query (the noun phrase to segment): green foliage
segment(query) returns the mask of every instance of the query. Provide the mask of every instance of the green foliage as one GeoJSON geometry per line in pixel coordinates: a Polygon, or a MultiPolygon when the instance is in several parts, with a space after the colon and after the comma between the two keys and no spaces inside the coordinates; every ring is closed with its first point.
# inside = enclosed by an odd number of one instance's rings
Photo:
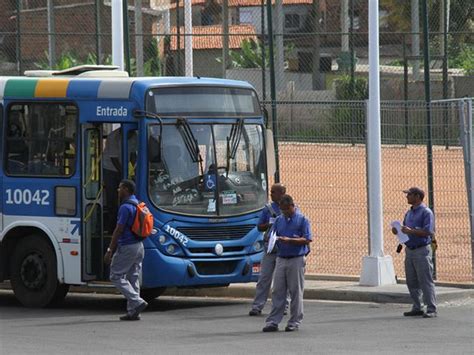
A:
{"type": "Polygon", "coordinates": [[[148,58],[144,64],[144,76],[161,76],[161,63],[158,50],[158,45],[156,39],[152,39],[149,43],[146,52],[148,54],[148,58]]]}
{"type": "MultiPolygon", "coordinates": [[[[236,68],[262,68],[263,66],[262,55],[263,49],[261,44],[252,39],[244,39],[241,45],[241,49],[237,51],[229,50],[229,56],[231,63],[231,67],[236,68]]],[[[265,51],[265,58],[269,57],[268,47],[265,51]]],[[[217,63],[222,63],[222,57],[216,58],[217,63]]],[[[265,64],[268,66],[268,63],[265,64]]]]}
{"type": "Polygon", "coordinates": [[[404,63],[403,59],[395,59],[391,61],[387,64],[390,66],[404,67],[404,63]]]}
{"type": "MultiPolygon", "coordinates": [[[[56,64],[51,68],[49,65],[49,53],[45,52],[46,59],[35,64],[36,67],[42,70],[64,70],[75,66],[82,65],[92,65],[97,64],[96,55],[93,53],[89,53],[82,59],[78,58],[77,54],[71,51],[67,51],[62,53],[56,61],[56,64]]],[[[108,65],[112,65],[112,59],[110,55],[104,58],[103,64],[108,65]]]]}
{"type": "MultiPolygon", "coordinates": [[[[237,51],[229,51],[229,55],[231,62],[231,67],[236,68],[263,68],[263,61],[262,57],[263,51],[265,56],[265,67],[268,68],[269,66],[269,62],[270,52],[268,47],[264,48],[261,43],[256,41],[253,39],[244,39],[241,44],[241,49],[237,51]]],[[[284,47],[284,55],[285,59],[291,56],[294,51],[295,47],[295,43],[290,43],[284,47]]],[[[218,63],[222,63],[222,56],[215,59],[218,63]]]]}
{"type": "Polygon", "coordinates": [[[448,59],[448,63],[451,68],[461,68],[465,70],[466,75],[474,75],[474,45],[464,45],[449,52],[451,57],[448,59]]]}
{"type": "Polygon", "coordinates": [[[345,75],[339,78],[336,82],[336,96],[337,100],[364,100],[368,99],[368,84],[367,79],[359,77],[354,77],[354,81],[351,80],[351,76],[345,75]]]}
{"type": "MultiPolygon", "coordinates": [[[[352,143],[363,143],[365,140],[365,121],[366,123],[365,111],[358,106],[352,107],[344,106],[335,108],[335,113],[333,121],[331,122],[332,132],[333,135],[339,137],[344,141],[352,143]]],[[[355,77],[353,81],[350,75],[345,75],[336,81],[336,96],[337,100],[341,100],[362,101],[368,99],[368,83],[365,78],[355,77]]]]}
{"type": "MultiPolygon", "coordinates": [[[[42,70],[62,70],[81,65],[93,65],[97,64],[97,57],[95,53],[88,53],[85,57],[81,58],[75,53],[71,51],[68,51],[61,54],[53,68],[50,68],[49,63],[49,56],[47,52],[45,52],[46,59],[40,62],[35,63],[36,67],[42,70]]],[[[151,40],[148,46],[147,52],[149,55],[149,59],[144,64],[144,76],[161,76],[161,67],[156,40],[151,40]]],[[[136,68],[136,62],[135,58],[131,58],[130,62],[131,68],[131,75],[135,76],[137,71],[136,68]]],[[[101,61],[103,65],[113,65],[112,56],[108,55],[101,61]]]]}

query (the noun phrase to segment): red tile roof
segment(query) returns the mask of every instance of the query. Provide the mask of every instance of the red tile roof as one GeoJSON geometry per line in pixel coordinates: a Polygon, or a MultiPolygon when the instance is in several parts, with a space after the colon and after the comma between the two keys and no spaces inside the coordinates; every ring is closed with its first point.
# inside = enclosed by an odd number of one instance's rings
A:
{"type": "MultiPolygon", "coordinates": [[[[222,36],[222,25],[214,25],[212,26],[193,26],[193,49],[197,50],[210,49],[222,49],[223,45],[222,36]]],[[[240,48],[241,44],[244,39],[257,39],[255,29],[250,25],[231,25],[229,28],[229,33],[234,35],[229,36],[229,48],[232,49],[240,48]]],[[[177,35],[172,35],[177,33],[177,27],[171,27],[171,50],[177,50],[177,35]]],[[[180,27],[181,40],[180,43],[180,49],[184,49],[184,27],[180,27]]]]}

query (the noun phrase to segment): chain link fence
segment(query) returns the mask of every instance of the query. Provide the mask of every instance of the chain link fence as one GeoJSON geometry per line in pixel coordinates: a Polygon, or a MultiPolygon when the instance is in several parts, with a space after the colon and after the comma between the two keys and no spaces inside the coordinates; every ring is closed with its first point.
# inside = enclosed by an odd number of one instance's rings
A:
{"type": "MultiPolygon", "coordinates": [[[[317,238],[309,264],[309,272],[351,275],[359,275],[362,257],[368,253],[366,157],[365,142],[366,101],[368,94],[368,2],[357,0],[274,0],[272,8],[273,44],[281,177],[303,210],[312,220],[317,238]]],[[[429,44],[423,43],[423,1],[380,0],[380,74],[381,100],[395,100],[382,104],[383,176],[385,226],[392,219],[401,219],[407,207],[401,190],[412,185],[426,186],[427,175],[426,146],[426,105],[417,100],[423,100],[425,90],[423,60],[429,49],[430,90],[433,100],[470,97],[474,91],[474,33],[473,4],[471,0],[441,0],[428,2],[429,44]]],[[[192,37],[194,75],[245,80],[253,84],[263,101],[270,99],[270,41],[266,0],[192,0],[193,34],[184,32],[184,0],[128,0],[125,23],[126,63],[131,76],[169,76],[184,75],[184,42],[192,37]]],[[[0,2],[0,75],[20,75],[27,69],[62,69],[81,64],[112,64],[111,47],[111,0],[6,0],[0,2]]],[[[440,247],[437,258],[439,280],[472,281],[472,271],[464,158],[460,138],[459,119],[461,111],[459,101],[436,101],[431,105],[433,145],[435,209],[440,247]]],[[[396,240],[385,230],[385,250],[394,255],[396,240]]],[[[402,276],[402,256],[394,256],[397,273],[402,276]]]]}
{"type": "MultiPolygon", "coordinates": [[[[124,0],[127,9],[125,22],[126,54],[128,69],[132,76],[167,75],[184,75],[184,42],[192,36],[193,48],[194,75],[241,79],[251,82],[265,100],[270,91],[269,68],[269,27],[266,0],[191,0],[193,27],[192,33],[184,33],[184,0],[124,0]]],[[[359,95],[353,83],[358,80],[366,81],[368,70],[368,2],[359,0],[274,0],[272,8],[273,48],[275,61],[276,89],[278,99],[307,99],[308,95],[317,95],[319,100],[345,99],[337,96],[336,88],[338,80],[350,78],[351,99],[359,95]]],[[[423,59],[429,48],[432,98],[437,99],[471,96],[474,89],[474,6],[470,0],[441,0],[428,2],[429,44],[423,43],[423,0],[400,1],[392,0],[380,0],[380,54],[382,99],[417,100],[424,98],[423,59]]],[[[111,0],[7,0],[0,3],[0,75],[17,75],[28,69],[64,68],[71,65],[88,64],[111,64],[111,0]]]]}
{"type": "MultiPolygon", "coordinates": [[[[277,102],[280,178],[301,209],[311,220],[315,239],[308,263],[309,273],[359,275],[362,257],[368,254],[367,157],[365,137],[366,127],[366,106],[364,102],[277,102]],[[291,112],[298,112],[298,119],[292,118],[291,112]]],[[[473,280],[472,265],[470,214],[467,195],[472,186],[466,175],[473,168],[464,164],[472,161],[472,153],[465,155],[463,135],[470,134],[472,140],[472,127],[465,122],[473,113],[465,108],[472,104],[470,99],[469,100],[435,101],[431,104],[433,160],[434,202],[437,237],[440,247],[436,255],[438,280],[469,282],[473,280]]],[[[384,101],[381,106],[383,214],[385,252],[393,256],[397,275],[404,276],[403,256],[395,253],[398,242],[391,232],[390,221],[401,220],[409,207],[402,191],[411,186],[427,186],[428,176],[427,149],[428,139],[426,103],[418,101],[406,102],[384,101]]]]}

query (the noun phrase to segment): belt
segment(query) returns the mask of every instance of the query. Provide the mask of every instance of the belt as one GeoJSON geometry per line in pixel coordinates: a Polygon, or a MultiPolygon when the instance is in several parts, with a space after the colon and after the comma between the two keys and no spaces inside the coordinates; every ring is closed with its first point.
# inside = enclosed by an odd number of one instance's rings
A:
{"type": "Polygon", "coordinates": [[[302,256],[305,256],[303,255],[297,255],[293,256],[277,256],[284,259],[290,259],[302,256]]]}
{"type": "Polygon", "coordinates": [[[425,247],[429,245],[430,244],[424,244],[426,245],[421,245],[413,247],[406,246],[408,249],[413,250],[423,247],[425,247]]]}

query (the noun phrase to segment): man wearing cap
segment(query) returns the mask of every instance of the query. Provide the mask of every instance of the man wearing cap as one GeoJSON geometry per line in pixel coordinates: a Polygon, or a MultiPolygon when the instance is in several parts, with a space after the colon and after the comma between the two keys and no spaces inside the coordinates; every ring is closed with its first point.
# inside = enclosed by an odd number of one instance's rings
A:
{"type": "Polygon", "coordinates": [[[272,293],[272,308],[271,312],[267,318],[263,332],[273,332],[278,331],[278,325],[283,319],[287,293],[289,292],[291,300],[290,307],[290,316],[285,331],[290,332],[298,330],[303,318],[303,302],[304,284],[305,256],[308,252],[309,245],[312,240],[310,223],[307,218],[296,209],[293,199],[290,195],[283,195],[280,201],[280,209],[282,214],[276,219],[272,229],[276,233],[278,248],[274,279],[274,285],[272,293]]]}
{"type": "MultiPolygon", "coordinates": [[[[433,268],[431,243],[434,238],[435,227],[434,214],[423,202],[425,194],[421,188],[417,187],[412,187],[402,192],[406,193],[407,202],[412,206],[405,215],[401,231],[408,235],[409,239],[405,244],[405,265],[406,281],[408,289],[413,300],[412,310],[404,313],[404,316],[422,316],[425,318],[433,318],[437,316],[437,312],[435,288],[433,277],[433,268]],[[422,309],[421,296],[427,308],[426,314],[422,309]]],[[[392,233],[397,234],[396,228],[392,228],[392,233]]]]}

